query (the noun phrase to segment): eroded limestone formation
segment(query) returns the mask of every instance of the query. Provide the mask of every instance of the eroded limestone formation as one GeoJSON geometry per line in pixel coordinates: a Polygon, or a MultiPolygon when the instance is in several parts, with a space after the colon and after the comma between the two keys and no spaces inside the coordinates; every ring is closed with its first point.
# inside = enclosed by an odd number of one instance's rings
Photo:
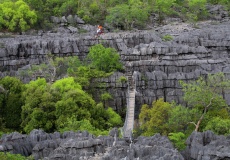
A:
{"type": "MultiPolygon", "coordinates": [[[[17,74],[17,70],[32,64],[39,64],[43,62],[46,54],[51,53],[57,56],[65,56],[74,55],[82,59],[87,55],[90,47],[96,44],[101,43],[107,47],[114,47],[119,53],[124,66],[130,62],[133,75],[135,74],[136,94],[136,116],[142,104],[151,104],[153,100],[163,97],[167,101],[174,100],[179,103],[183,103],[181,87],[178,83],[180,79],[186,81],[197,79],[199,76],[211,73],[224,72],[228,77],[230,68],[229,60],[230,54],[230,21],[221,23],[209,21],[205,23],[200,23],[196,29],[187,24],[172,24],[157,28],[153,30],[133,32],[107,33],[103,35],[98,39],[95,39],[93,35],[58,33],[47,33],[40,36],[17,36],[13,38],[5,38],[1,39],[0,56],[0,63],[1,77],[8,74],[13,75],[17,74]],[[169,35],[174,39],[170,41],[164,41],[164,35],[169,35]]],[[[108,101],[109,105],[117,110],[122,110],[126,105],[126,95],[128,83],[119,83],[119,76],[126,76],[126,73],[121,73],[117,72],[112,76],[104,79],[108,92],[112,94],[114,100],[108,101]]],[[[229,105],[230,99],[229,94],[223,94],[229,105]]]]}

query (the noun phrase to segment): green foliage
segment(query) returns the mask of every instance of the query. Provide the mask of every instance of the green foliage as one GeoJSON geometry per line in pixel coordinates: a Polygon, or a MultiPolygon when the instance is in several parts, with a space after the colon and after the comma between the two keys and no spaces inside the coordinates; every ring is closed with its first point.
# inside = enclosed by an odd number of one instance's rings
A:
{"type": "Polygon", "coordinates": [[[207,124],[205,128],[203,129],[206,130],[211,130],[215,133],[219,135],[229,135],[230,133],[230,119],[224,119],[220,117],[213,117],[207,124]]]}
{"type": "Polygon", "coordinates": [[[199,117],[194,121],[202,120],[199,123],[202,121],[206,113],[214,112],[218,110],[220,110],[227,107],[226,101],[224,100],[222,96],[221,96],[223,91],[227,92],[227,88],[228,90],[230,86],[230,80],[227,79],[223,73],[217,73],[213,75],[209,74],[206,79],[204,77],[200,77],[198,80],[187,83],[181,81],[180,83],[182,86],[184,93],[184,97],[183,97],[186,102],[188,102],[189,107],[191,107],[197,110],[197,113],[199,113],[199,117]]]}
{"type": "Polygon", "coordinates": [[[230,1],[229,3],[229,0],[207,0],[208,3],[215,4],[216,6],[216,4],[229,5],[230,1]]]}
{"type": "Polygon", "coordinates": [[[29,6],[22,0],[18,0],[14,2],[10,1],[6,1],[0,4],[0,28],[8,29],[11,31],[25,31],[29,29],[32,25],[36,23],[37,19],[37,16],[35,12],[30,10],[29,6]]]}
{"type": "Polygon", "coordinates": [[[101,99],[104,103],[104,106],[107,107],[106,101],[107,102],[109,100],[113,99],[111,95],[111,94],[108,93],[108,92],[104,92],[106,93],[101,94],[101,99]]]}
{"type": "Polygon", "coordinates": [[[167,122],[170,127],[170,132],[181,132],[186,133],[186,135],[190,134],[194,129],[188,123],[192,121],[196,116],[197,111],[194,109],[192,110],[183,106],[179,105],[172,105],[172,108],[169,114],[169,117],[168,122],[167,122]]]}
{"type": "Polygon", "coordinates": [[[77,61],[75,57],[63,57],[65,58],[57,57],[52,56],[54,55],[49,54],[45,57],[47,61],[38,65],[31,65],[31,68],[26,70],[20,71],[20,75],[24,77],[29,76],[29,77],[33,77],[35,79],[40,78],[44,78],[48,81],[46,82],[53,82],[57,79],[59,79],[64,76],[67,75],[67,69],[70,68],[70,70],[76,66],[80,64],[76,63],[77,61]],[[74,65],[72,64],[75,63],[74,65]]]}
{"type": "Polygon", "coordinates": [[[152,2],[154,3],[153,10],[154,12],[158,13],[159,17],[159,22],[161,23],[165,16],[171,14],[173,10],[172,6],[174,5],[175,1],[176,0],[159,0],[152,2]]]}
{"type": "Polygon", "coordinates": [[[103,93],[101,96],[101,100],[104,101],[108,101],[106,100],[112,99],[112,98],[111,94],[107,93],[103,93]]]}
{"type": "Polygon", "coordinates": [[[125,76],[121,76],[121,78],[120,76],[118,82],[122,83],[126,83],[128,81],[126,77],[125,76]]]}
{"type": "Polygon", "coordinates": [[[69,57],[68,60],[68,67],[67,72],[69,76],[76,76],[75,73],[77,71],[78,67],[82,66],[82,63],[77,56],[72,56],[74,57],[69,57]]]}
{"type": "Polygon", "coordinates": [[[134,26],[141,27],[145,26],[145,23],[148,19],[149,14],[148,13],[148,8],[144,7],[144,6],[139,0],[139,4],[141,5],[136,5],[136,3],[132,4],[122,4],[116,5],[116,6],[109,9],[108,8],[108,13],[109,13],[106,17],[106,22],[111,25],[117,28],[130,29],[134,26]]]}
{"type": "Polygon", "coordinates": [[[91,113],[90,115],[90,110],[92,110],[95,105],[94,101],[87,93],[83,91],[81,86],[77,83],[75,82],[73,77],[68,77],[70,78],[65,78],[57,81],[50,87],[60,93],[61,97],[60,98],[56,103],[55,105],[56,109],[55,114],[57,118],[56,123],[56,127],[60,129],[61,128],[63,128],[65,123],[67,119],[75,115],[77,120],[86,119],[90,119],[91,113]]]}
{"type": "Polygon", "coordinates": [[[109,107],[107,110],[108,116],[109,114],[109,118],[107,122],[107,123],[109,127],[119,127],[123,124],[122,121],[121,117],[111,108],[109,107]]]}
{"type": "Polygon", "coordinates": [[[20,130],[21,116],[21,106],[23,105],[22,92],[24,90],[24,86],[22,82],[18,79],[14,77],[12,77],[6,76],[0,80],[0,85],[4,88],[4,92],[0,93],[0,117],[2,117],[2,123],[4,123],[4,126],[10,129],[20,130]]]}
{"type": "Polygon", "coordinates": [[[28,133],[35,128],[41,128],[48,132],[52,132],[54,129],[55,113],[54,115],[56,97],[51,94],[50,87],[46,82],[45,78],[40,79],[40,78],[35,81],[32,81],[28,84],[26,84],[26,89],[23,93],[23,97],[25,97],[25,105],[22,106],[22,123],[21,125],[26,133],[28,133]]]}
{"type": "Polygon", "coordinates": [[[184,100],[188,102],[188,104],[198,108],[203,109],[203,107],[208,105],[209,104],[211,99],[213,98],[212,103],[213,104],[211,108],[215,108],[214,106],[218,106],[222,108],[227,105],[224,99],[220,95],[222,94],[223,90],[225,90],[230,87],[230,80],[227,79],[224,74],[220,72],[221,73],[212,74],[214,75],[209,74],[206,79],[203,77],[201,77],[197,80],[192,82],[186,83],[181,81],[180,84],[182,85],[184,93],[184,100]]]}
{"type": "Polygon", "coordinates": [[[80,66],[75,68],[71,71],[69,70],[70,68],[68,70],[68,74],[74,77],[75,77],[75,81],[81,85],[84,89],[88,90],[88,91],[93,93],[95,88],[95,87],[99,87],[101,85],[100,81],[96,81],[95,79],[97,78],[101,78],[110,76],[112,74],[110,73],[106,73],[103,71],[98,70],[93,68],[91,68],[88,66],[80,66]]]}
{"type": "Polygon", "coordinates": [[[187,16],[192,23],[195,24],[197,21],[202,19],[206,17],[207,16],[206,5],[207,1],[205,0],[189,0],[188,3],[188,9],[187,16]]]}
{"type": "Polygon", "coordinates": [[[159,133],[165,135],[166,135],[169,133],[170,129],[167,123],[167,121],[168,121],[171,108],[171,107],[170,103],[166,102],[164,102],[162,98],[161,98],[156,101],[154,101],[151,108],[147,105],[143,105],[141,109],[141,111],[139,115],[139,118],[141,126],[140,127],[143,131],[143,135],[147,136],[151,136],[155,134],[155,133],[159,133]]]}
{"type": "Polygon", "coordinates": [[[160,23],[162,22],[165,17],[169,15],[176,16],[180,15],[185,20],[189,19],[192,23],[196,23],[196,21],[204,18],[207,16],[207,12],[205,10],[205,6],[207,2],[213,4],[220,4],[224,5],[227,10],[229,10],[230,2],[229,0],[206,0],[183,0],[149,0],[145,1],[139,0],[105,0],[107,1],[99,0],[52,0],[23,0],[27,3],[19,3],[21,5],[30,7],[15,7],[15,4],[19,2],[23,2],[22,0],[18,0],[14,1],[10,0],[2,0],[2,5],[4,2],[4,9],[0,9],[0,15],[7,15],[5,16],[0,16],[0,22],[2,28],[10,28],[5,25],[11,25],[11,28],[16,28],[13,30],[21,30],[30,28],[35,25],[36,28],[49,29],[54,25],[49,22],[49,18],[52,16],[59,16],[57,17],[72,15],[76,14],[83,19],[86,23],[95,24],[103,24],[106,22],[111,26],[122,29],[130,29],[133,27],[137,27],[142,29],[147,21],[149,16],[149,12],[154,12],[158,14],[160,23]],[[11,21],[15,23],[9,23],[13,16],[15,18],[11,21]],[[13,14],[15,13],[21,13],[19,14],[13,14]],[[24,15],[29,15],[29,17],[24,15]]]}
{"type": "Polygon", "coordinates": [[[13,154],[6,152],[8,153],[0,152],[0,159],[3,160],[32,160],[35,158],[31,157],[25,157],[19,154],[13,154]]]}
{"type": "Polygon", "coordinates": [[[162,39],[164,41],[169,41],[173,40],[173,37],[172,36],[167,34],[168,35],[164,35],[162,39]]]}
{"type": "Polygon", "coordinates": [[[89,120],[84,119],[79,121],[74,117],[70,117],[72,118],[67,118],[67,120],[65,124],[64,128],[63,128],[59,130],[60,132],[71,131],[87,131],[92,134],[97,136],[100,135],[108,135],[108,131],[102,130],[100,130],[96,128],[91,124],[89,120]]]}
{"type": "Polygon", "coordinates": [[[91,62],[90,66],[95,69],[103,71],[108,73],[111,72],[115,71],[120,70],[122,69],[122,65],[120,61],[118,60],[120,59],[119,55],[116,51],[115,49],[111,48],[106,48],[102,46],[104,45],[99,44],[90,48],[89,55],[88,53],[87,57],[91,62]]]}
{"type": "Polygon", "coordinates": [[[92,111],[91,109],[91,124],[95,127],[100,130],[107,130],[111,127],[107,125],[107,121],[109,118],[109,116],[107,110],[105,110],[103,105],[104,104],[100,103],[96,105],[92,111]]]}
{"type": "Polygon", "coordinates": [[[186,139],[186,136],[183,134],[185,133],[179,132],[175,133],[169,133],[169,137],[168,135],[169,138],[173,143],[176,148],[180,151],[184,149],[185,149],[186,145],[185,143],[186,139]]]}

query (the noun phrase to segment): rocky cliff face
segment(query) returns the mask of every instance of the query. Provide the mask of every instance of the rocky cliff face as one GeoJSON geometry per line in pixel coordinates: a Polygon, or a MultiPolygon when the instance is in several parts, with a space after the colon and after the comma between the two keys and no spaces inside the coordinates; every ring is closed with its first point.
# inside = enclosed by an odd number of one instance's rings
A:
{"type": "Polygon", "coordinates": [[[29,135],[25,135],[15,132],[7,135],[3,135],[0,141],[0,152],[10,152],[16,154],[20,154],[26,156],[32,155],[35,160],[43,159],[46,160],[81,160],[85,159],[92,160],[139,160],[137,159],[146,160],[153,160],[157,159],[168,160],[184,160],[183,156],[174,148],[172,144],[167,137],[157,134],[151,137],[140,137],[130,144],[130,141],[123,138],[119,138],[115,135],[118,135],[117,128],[111,131],[109,136],[102,136],[96,137],[90,134],[86,131],[70,132],[65,132],[62,134],[58,132],[52,133],[46,133],[41,130],[33,130],[29,135]]]}
{"type": "MultiPolygon", "coordinates": [[[[114,47],[119,53],[122,61],[126,67],[126,70],[131,70],[136,83],[136,113],[138,113],[141,105],[145,103],[150,104],[155,100],[162,97],[167,101],[175,100],[175,101],[183,104],[181,87],[178,83],[179,80],[187,81],[196,79],[200,76],[210,73],[223,72],[230,77],[230,21],[221,23],[211,21],[198,24],[198,28],[194,28],[187,24],[178,24],[176,23],[156,28],[154,30],[131,32],[107,33],[103,35],[98,39],[95,39],[93,35],[86,34],[60,33],[45,33],[39,36],[17,36],[9,38],[0,38],[0,76],[4,76],[8,74],[13,75],[17,74],[17,70],[31,64],[38,64],[43,62],[46,54],[51,53],[57,56],[68,56],[72,55],[77,56],[82,60],[87,54],[90,47],[96,44],[101,43],[107,47],[114,47]],[[164,35],[170,35],[174,39],[170,41],[164,41],[164,35]]],[[[112,76],[103,80],[107,85],[108,92],[112,94],[115,100],[110,101],[109,105],[119,110],[126,106],[126,98],[127,84],[118,82],[119,76],[126,76],[126,73],[116,73],[112,76]]],[[[230,105],[230,94],[223,95],[230,105]]]]}
{"type": "Polygon", "coordinates": [[[32,155],[35,160],[43,159],[46,160],[81,160],[85,159],[90,160],[230,160],[229,148],[230,141],[229,136],[219,136],[210,131],[200,132],[193,132],[188,138],[186,142],[187,146],[185,150],[180,153],[177,149],[175,149],[167,137],[156,134],[150,137],[145,137],[141,136],[132,141],[122,138],[118,138],[118,130],[115,128],[110,131],[109,136],[100,136],[96,137],[85,131],[72,132],[72,131],[61,133],[57,132],[53,133],[46,133],[41,130],[33,130],[30,134],[26,135],[15,132],[2,136],[0,140],[0,152],[8,152],[16,154],[20,154],[26,156],[32,155]]]}

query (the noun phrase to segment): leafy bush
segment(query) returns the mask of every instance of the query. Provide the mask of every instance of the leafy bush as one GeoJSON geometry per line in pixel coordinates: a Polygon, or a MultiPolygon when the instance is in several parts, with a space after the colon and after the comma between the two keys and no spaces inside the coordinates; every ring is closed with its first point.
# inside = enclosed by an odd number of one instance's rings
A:
{"type": "Polygon", "coordinates": [[[175,133],[169,133],[169,137],[168,135],[169,138],[173,143],[176,148],[180,151],[184,149],[185,149],[186,145],[185,143],[186,139],[186,136],[183,134],[185,133],[179,132],[175,133]]]}
{"type": "Polygon", "coordinates": [[[163,101],[163,97],[152,103],[152,107],[147,106],[149,105],[144,105],[141,107],[141,111],[139,115],[139,118],[141,126],[140,127],[143,131],[143,135],[147,136],[151,136],[155,134],[155,133],[159,133],[165,135],[166,135],[169,133],[170,129],[170,127],[167,122],[168,122],[168,120],[171,108],[171,104],[163,101]]]}
{"type": "Polygon", "coordinates": [[[109,107],[107,110],[108,116],[109,114],[109,118],[107,122],[107,123],[109,127],[120,127],[123,123],[121,117],[120,118],[119,114],[116,113],[113,109],[109,107]]]}
{"type": "Polygon", "coordinates": [[[82,88],[79,84],[75,82],[73,77],[68,77],[70,78],[65,78],[57,81],[51,86],[52,90],[56,90],[60,95],[59,99],[55,102],[55,108],[56,106],[55,115],[57,117],[56,124],[56,128],[60,128],[64,127],[66,120],[74,115],[76,116],[77,120],[85,119],[89,120],[91,116],[90,112],[93,108],[95,106],[95,102],[92,98],[92,97],[82,90],[82,88]]]}
{"type": "Polygon", "coordinates": [[[113,48],[105,48],[103,45],[99,44],[90,48],[89,55],[88,53],[87,58],[91,61],[90,66],[97,69],[108,73],[111,72],[123,69],[121,64],[119,55],[115,49],[113,48]]]}
{"type": "Polygon", "coordinates": [[[108,131],[104,130],[100,130],[96,128],[91,124],[89,120],[84,119],[79,121],[80,120],[77,120],[74,116],[70,118],[67,118],[67,120],[65,124],[64,123],[64,127],[59,129],[60,132],[71,131],[87,131],[92,134],[97,136],[100,135],[108,135],[108,131]]]}
{"type": "Polygon", "coordinates": [[[162,39],[164,41],[169,41],[173,40],[173,37],[170,35],[164,35],[162,39]]]}
{"type": "Polygon", "coordinates": [[[126,77],[125,76],[121,76],[120,78],[119,76],[118,82],[122,83],[126,83],[128,81],[126,77]]]}
{"type": "Polygon", "coordinates": [[[219,135],[229,135],[230,133],[230,119],[225,119],[218,117],[213,117],[207,124],[205,128],[203,129],[206,130],[211,130],[215,133],[219,135]]]}

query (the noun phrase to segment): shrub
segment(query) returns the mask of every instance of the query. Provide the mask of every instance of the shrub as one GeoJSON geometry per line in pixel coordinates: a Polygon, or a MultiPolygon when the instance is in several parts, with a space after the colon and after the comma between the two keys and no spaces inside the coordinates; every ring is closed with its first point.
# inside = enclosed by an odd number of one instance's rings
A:
{"type": "Polygon", "coordinates": [[[128,81],[126,77],[125,76],[121,76],[118,80],[118,82],[122,83],[126,83],[128,81]]]}
{"type": "Polygon", "coordinates": [[[25,157],[19,154],[15,154],[7,153],[0,152],[0,159],[3,160],[32,160],[35,158],[31,157],[25,157]]]}
{"type": "Polygon", "coordinates": [[[122,64],[121,64],[119,55],[115,49],[113,48],[105,48],[103,45],[99,44],[90,48],[89,55],[88,53],[87,57],[91,62],[90,66],[99,70],[107,72],[111,72],[123,69],[122,64]]]}
{"type": "Polygon", "coordinates": [[[186,137],[184,134],[185,133],[179,132],[177,133],[169,133],[169,137],[168,135],[169,138],[173,143],[176,148],[180,151],[184,149],[185,149],[186,145],[185,143],[186,137]]]}
{"type": "Polygon", "coordinates": [[[162,39],[164,41],[169,41],[173,40],[173,37],[172,36],[167,34],[168,35],[164,35],[162,39]]]}

